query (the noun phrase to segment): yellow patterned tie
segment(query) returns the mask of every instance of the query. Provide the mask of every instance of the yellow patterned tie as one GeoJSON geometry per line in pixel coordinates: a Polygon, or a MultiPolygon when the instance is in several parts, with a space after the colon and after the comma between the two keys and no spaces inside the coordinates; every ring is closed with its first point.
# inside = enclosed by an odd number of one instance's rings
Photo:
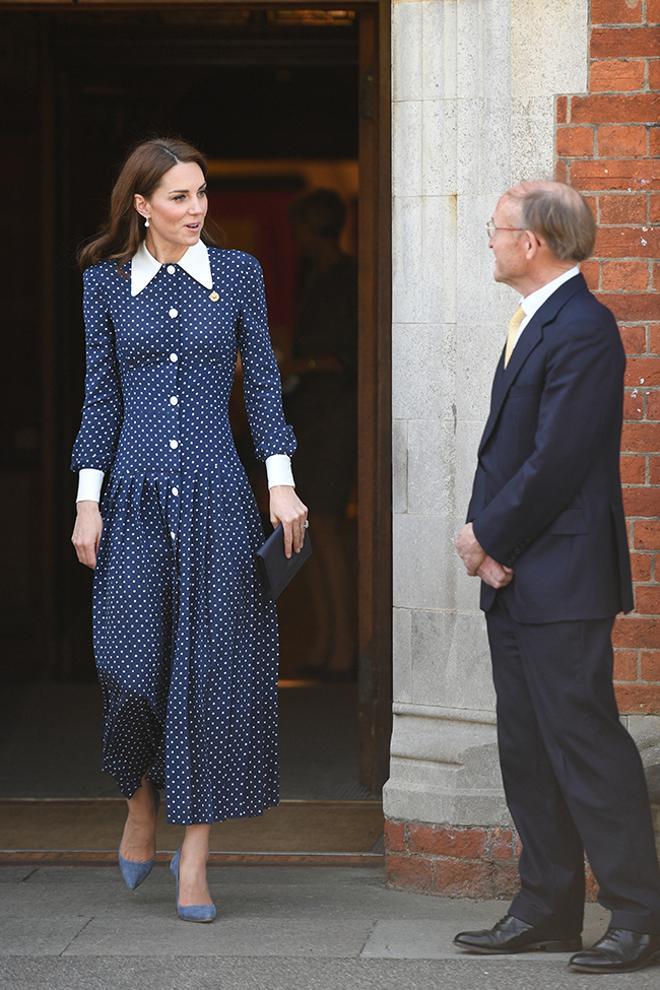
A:
{"type": "Polygon", "coordinates": [[[512,317],[509,323],[508,328],[504,360],[504,369],[508,364],[515,345],[520,325],[526,315],[522,306],[519,306],[512,317]]]}

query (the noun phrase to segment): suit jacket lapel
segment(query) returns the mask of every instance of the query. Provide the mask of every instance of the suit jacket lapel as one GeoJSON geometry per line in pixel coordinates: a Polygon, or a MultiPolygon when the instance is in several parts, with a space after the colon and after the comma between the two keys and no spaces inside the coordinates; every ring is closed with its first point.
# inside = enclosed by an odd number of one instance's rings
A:
{"type": "Polygon", "coordinates": [[[480,454],[490,438],[505,400],[511,387],[524,363],[543,337],[542,329],[543,325],[539,317],[540,309],[529,322],[516,346],[506,369],[503,368],[503,357],[498,366],[493,391],[491,408],[481,441],[479,450],[480,454]]]}
{"type": "Polygon", "coordinates": [[[491,407],[479,448],[480,454],[490,438],[496,424],[503,404],[511,387],[527,359],[543,338],[543,328],[553,321],[564,304],[580,289],[586,290],[586,284],[581,274],[561,285],[539,309],[527,325],[513,351],[507,369],[503,368],[503,353],[497,366],[492,395],[491,407]]]}

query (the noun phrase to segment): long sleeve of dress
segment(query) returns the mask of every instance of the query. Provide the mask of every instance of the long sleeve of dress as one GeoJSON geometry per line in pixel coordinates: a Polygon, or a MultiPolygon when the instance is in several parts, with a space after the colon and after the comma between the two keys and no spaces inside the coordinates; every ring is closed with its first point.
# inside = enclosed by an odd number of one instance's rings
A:
{"type": "Polygon", "coordinates": [[[262,268],[257,259],[250,255],[246,255],[245,292],[239,320],[238,340],[243,369],[243,386],[246,411],[257,458],[263,461],[272,455],[283,454],[292,455],[296,448],[296,438],[292,427],[285,422],[282,405],[281,378],[270,339],[262,268]]]}
{"type": "MultiPolygon", "coordinates": [[[[283,485],[295,487],[289,455],[276,454],[266,458],[266,464],[268,487],[283,485]]],[[[93,468],[81,468],[79,472],[79,483],[76,498],[76,502],[83,500],[100,501],[100,495],[104,477],[104,472],[93,468]]]]}
{"type": "Polygon", "coordinates": [[[83,273],[83,309],[85,328],[86,369],[85,376],[85,391],[81,424],[72,449],[71,470],[76,472],[83,468],[94,468],[105,473],[112,466],[123,418],[123,403],[115,353],[113,329],[101,286],[90,278],[90,268],[83,273]]]}

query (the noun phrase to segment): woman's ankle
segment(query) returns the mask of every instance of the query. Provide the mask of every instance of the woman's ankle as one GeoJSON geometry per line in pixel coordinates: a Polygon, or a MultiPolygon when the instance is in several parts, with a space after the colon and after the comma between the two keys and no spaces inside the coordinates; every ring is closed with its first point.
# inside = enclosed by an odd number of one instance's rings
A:
{"type": "Polygon", "coordinates": [[[181,850],[181,862],[185,861],[186,865],[201,865],[206,866],[209,858],[209,852],[195,849],[186,848],[183,844],[181,850]]]}

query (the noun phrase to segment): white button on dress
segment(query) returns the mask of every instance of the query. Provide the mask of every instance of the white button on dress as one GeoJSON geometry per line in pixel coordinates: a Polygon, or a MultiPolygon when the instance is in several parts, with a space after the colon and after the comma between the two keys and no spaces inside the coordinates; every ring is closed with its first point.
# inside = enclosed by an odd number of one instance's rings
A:
{"type": "Polygon", "coordinates": [[[174,353],[170,353],[169,358],[171,362],[175,362],[179,359],[177,354],[173,352],[174,353]]]}
{"type": "Polygon", "coordinates": [[[170,264],[171,265],[168,265],[166,271],[167,269],[168,274],[172,275],[176,272],[175,266],[170,264]]]}
{"type": "Polygon", "coordinates": [[[174,540],[176,539],[176,534],[174,531],[170,531],[170,535],[173,541],[174,540]]]}
{"type": "Polygon", "coordinates": [[[178,310],[172,307],[169,311],[169,316],[172,318],[176,318],[178,315],[178,310]]]}
{"type": "Polygon", "coordinates": [[[178,402],[178,397],[174,395],[172,396],[171,396],[169,400],[171,405],[175,406],[178,402]]]}
{"type": "Polygon", "coordinates": [[[177,487],[172,487],[171,492],[173,496],[178,496],[179,491],[177,487]]]}
{"type": "Polygon", "coordinates": [[[172,438],[169,442],[169,444],[172,449],[176,449],[179,445],[177,440],[172,438]]]}

